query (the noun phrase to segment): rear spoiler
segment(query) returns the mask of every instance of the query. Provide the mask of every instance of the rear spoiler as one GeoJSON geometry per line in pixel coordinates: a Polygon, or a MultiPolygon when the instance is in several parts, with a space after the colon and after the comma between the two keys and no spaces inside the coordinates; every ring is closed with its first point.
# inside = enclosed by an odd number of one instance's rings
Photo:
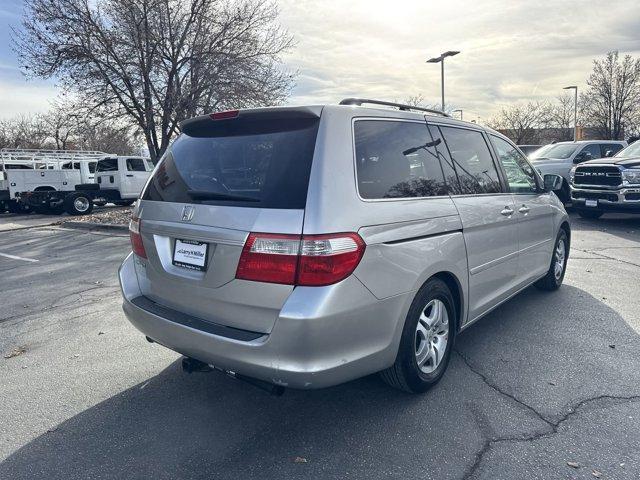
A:
{"type": "Polygon", "coordinates": [[[224,136],[231,136],[239,134],[264,133],[286,130],[293,130],[306,127],[315,122],[319,119],[322,111],[322,106],[311,106],[309,107],[276,107],[238,110],[237,114],[233,111],[220,114],[203,115],[186,120],[180,123],[181,131],[189,136],[195,137],[224,136]]]}

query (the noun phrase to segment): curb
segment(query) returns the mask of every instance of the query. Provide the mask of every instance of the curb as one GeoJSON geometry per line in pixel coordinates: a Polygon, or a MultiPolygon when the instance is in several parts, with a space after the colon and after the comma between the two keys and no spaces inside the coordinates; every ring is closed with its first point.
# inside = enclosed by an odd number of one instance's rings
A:
{"type": "Polygon", "coordinates": [[[86,222],[71,221],[67,221],[60,224],[61,227],[65,227],[78,229],[89,230],[99,230],[119,232],[128,232],[128,225],[123,225],[106,223],[86,222]]]}

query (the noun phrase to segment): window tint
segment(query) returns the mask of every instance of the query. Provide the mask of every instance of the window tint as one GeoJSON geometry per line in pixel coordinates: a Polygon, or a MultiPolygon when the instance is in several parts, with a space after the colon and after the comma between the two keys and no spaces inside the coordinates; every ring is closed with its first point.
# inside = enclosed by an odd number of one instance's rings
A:
{"type": "Polygon", "coordinates": [[[499,159],[505,171],[511,193],[528,193],[537,192],[536,177],[532,167],[513,145],[501,138],[491,135],[490,139],[497,151],[499,159]]]}
{"type": "Polygon", "coordinates": [[[97,162],[88,162],[88,168],[89,172],[93,174],[96,170],[96,166],[97,162]]]}
{"type": "Polygon", "coordinates": [[[216,124],[218,130],[204,133],[200,136],[181,135],[163,158],[142,196],[146,200],[271,208],[302,209],[305,205],[319,119],[297,118],[296,119],[260,121],[232,121],[227,124],[216,124]]]}
{"type": "Polygon", "coordinates": [[[585,151],[586,152],[587,152],[591,155],[591,159],[597,159],[602,157],[600,147],[598,144],[588,144],[581,150],[579,155],[586,155],[585,151]]]}
{"type": "Polygon", "coordinates": [[[448,194],[461,194],[460,187],[454,166],[439,128],[430,124],[429,129],[433,140],[440,164],[443,170],[445,181],[447,185],[448,194]]]}
{"type": "Polygon", "coordinates": [[[118,163],[117,158],[106,158],[98,161],[96,168],[96,172],[100,172],[117,171],[118,167],[118,163]]]}
{"type": "Polygon", "coordinates": [[[623,146],[619,144],[602,144],[600,145],[601,149],[601,157],[604,157],[603,158],[607,156],[607,152],[610,152],[608,156],[612,156],[614,155],[621,150],[622,150],[623,146]]]}
{"type": "Polygon", "coordinates": [[[126,161],[126,166],[128,171],[142,171],[142,172],[146,171],[146,168],[144,160],[140,158],[127,158],[126,161]]]}
{"type": "Polygon", "coordinates": [[[460,183],[460,193],[465,194],[497,193],[502,191],[497,171],[492,159],[490,151],[481,132],[472,130],[442,126],[441,129],[460,183]]]}
{"type": "Polygon", "coordinates": [[[425,123],[393,121],[360,120],[355,122],[354,127],[358,189],[361,197],[367,199],[424,197],[447,194],[442,170],[430,135],[425,123]]]}

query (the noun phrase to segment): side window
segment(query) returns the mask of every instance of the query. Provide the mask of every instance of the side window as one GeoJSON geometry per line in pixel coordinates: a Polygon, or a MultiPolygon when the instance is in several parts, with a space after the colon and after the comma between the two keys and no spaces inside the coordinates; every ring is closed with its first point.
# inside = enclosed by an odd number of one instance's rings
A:
{"type": "Polygon", "coordinates": [[[146,167],[143,159],[139,158],[127,158],[126,161],[126,166],[128,171],[142,171],[142,172],[146,171],[146,167]]]}
{"type": "Polygon", "coordinates": [[[425,197],[448,194],[439,160],[426,124],[420,123],[396,121],[358,120],[354,125],[357,183],[360,196],[365,199],[400,198],[425,197]]]}
{"type": "Polygon", "coordinates": [[[452,159],[450,157],[443,137],[438,127],[433,125],[429,125],[429,128],[441,166],[443,170],[445,181],[447,185],[448,192],[453,195],[461,193],[460,187],[452,159]]]}
{"type": "Polygon", "coordinates": [[[100,172],[117,171],[118,169],[118,162],[117,158],[107,158],[97,161],[96,172],[100,172]]]}
{"type": "Polygon", "coordinates": [[[600,145],[601,149],[601,157],[603,158],[608,156],[612,156],[614,155],[623,148],[623,146],[619,144],[611,143],[613,144],[602,144],[600,145]],[[606,154],[609,153],[608,155],[606,154]]]}
{"type": "Polygon", "coordinates": [[[508,142],[501,138],[491,135],[490,139],[497,151],[501,163],[505,171],[511,192],[516,193],[528,193],[537,192],[536,176],[531,166],[515,147],[508,142]]]}
{"type": "Polygon", "coordinates": [[[581,154],[585,155],[584,154],[583,152],[587,152],[591,155],[591,159],[595,159],[602,158],[600,147],[598,144],[588,144],[582,149],[581,154]]]}
{"type": "Polygon", "coordinates": [[[453,127],[441,126],[441,130],[445,140],[459,180],[461,194],[498,193],[502,191],[497,170],[493,162],[489,148],[481,132],[453,127]]]}

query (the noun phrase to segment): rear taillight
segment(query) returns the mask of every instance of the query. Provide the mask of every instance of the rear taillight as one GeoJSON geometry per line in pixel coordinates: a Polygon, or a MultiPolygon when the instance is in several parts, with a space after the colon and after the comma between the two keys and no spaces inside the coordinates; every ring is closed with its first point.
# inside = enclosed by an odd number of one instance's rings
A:
{"type": "Polygon", "coordinates": [[[345,233],[321,235],[290,235],[251,233],[246,240],[237,269],[236,278],[247,280],[305,286],[319,286],[332,284],[341,281],[353,272],[361,259],[366,246],[360,236],[354,233],[345,233]]]}
{"type": "Polygon", "coordinates": [[[140,219],[134,217],[130,221],[129,225],[130,239],[132,247],[133,252],[138,256],[143,258],[147,258],[146,252],[143,244],[142,237],[140,233],[141,223],[142,223],[140,219]]]}

